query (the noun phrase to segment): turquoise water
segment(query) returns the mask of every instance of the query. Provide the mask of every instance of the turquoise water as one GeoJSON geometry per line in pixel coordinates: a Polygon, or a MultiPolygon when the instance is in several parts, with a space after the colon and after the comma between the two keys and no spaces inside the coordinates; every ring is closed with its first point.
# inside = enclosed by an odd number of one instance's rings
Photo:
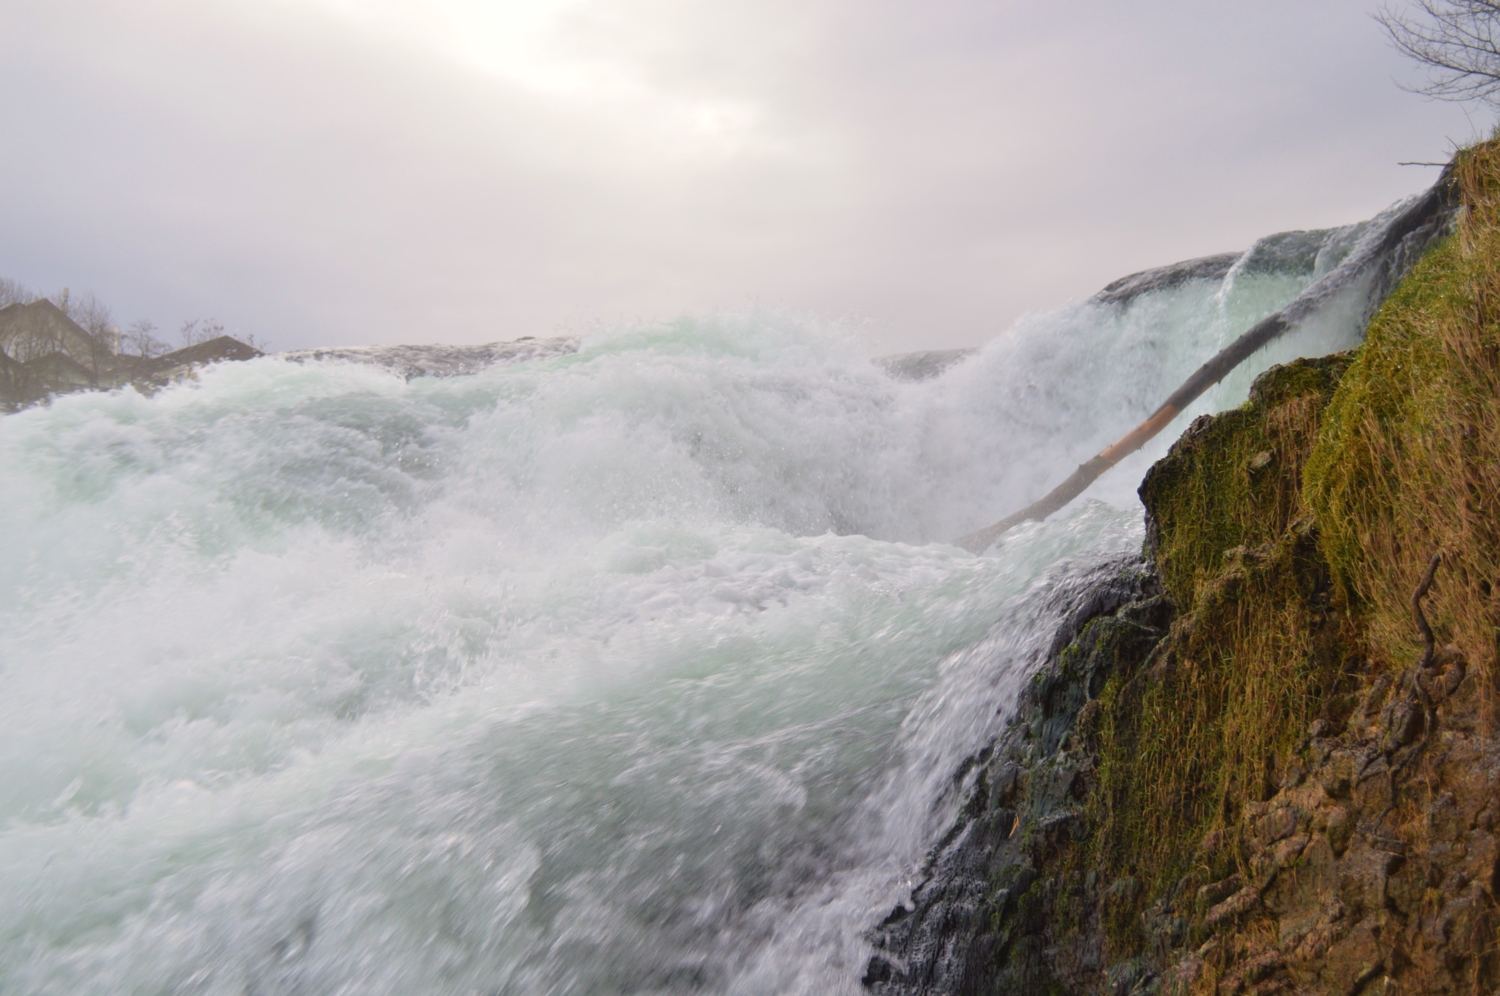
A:
{"type": "MultiPolygon", "coordinates": [[[[918,861],[948,820],[953,768],[992,736],[1051,636],[1059,593],[1100,557],[1138,549],[1143,529],[1133,487],[1180,425],[1051,522],[1022,526],[982,558],[945,543],[1030,501],[1144,415],[1213,350],[1306,287],[1315,272],[1241,269],[1222,282],[1197,282],[1117,308],[1081,303],[1021,320],[964,363],[920,384],[891,380],[837,329],[768,311],[618,327],[586,336],[578,352],[451,378],[405,381],[373,366],[264,359],[220,366],[148,398],[131,391],[68,396],[0,423],[0,991],[19,993],[856,993],[867,950],[861,934],[900,898],[918,861]]],[[[1336,305],[1255,365],[1353,342],[1359,329],[1336,305]]],[[[1198,411],[1242,400],[1250,370],[1206,396],[1198,411]]]]}

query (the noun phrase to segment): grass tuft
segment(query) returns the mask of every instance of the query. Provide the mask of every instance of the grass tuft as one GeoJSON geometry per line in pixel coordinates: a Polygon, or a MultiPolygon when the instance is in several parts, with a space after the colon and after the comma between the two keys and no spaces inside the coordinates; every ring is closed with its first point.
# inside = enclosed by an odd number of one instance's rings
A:
{"type": "Polygon", "coordinates": [[[1465,209],[1456,234],[1420,262],[1372,322],[1365,343],[1333,396],[1305,474],[1306,501],[1322,528],[1323,547],[1342,601],[1372,665],[1389,671],[1409,667],[1422,650],[1408,602],[1432,555],[1442,550],[1445,559],[1424,607],[1440,643],[1455,643],[1471,662],[1479,662],[1493,702],[1497,638],[1500,634],[1500,142],[1492,141],[1460,153],[1454,174],[1465,209]]]}

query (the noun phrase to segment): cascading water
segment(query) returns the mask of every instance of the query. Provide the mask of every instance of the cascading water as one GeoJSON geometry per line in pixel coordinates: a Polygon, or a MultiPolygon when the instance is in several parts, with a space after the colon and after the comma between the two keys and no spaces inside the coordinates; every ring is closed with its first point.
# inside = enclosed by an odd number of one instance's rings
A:
{"type": "MultiPolygon", "coordinates": [[[[580,350],[450,378],[406,377],[349,359],[228,363],[149,398],[128,391],[70,396],[0,421],[0,990],[9,993],[845,993],[858,991],[869,927],[900,898],[910,873],[950,817],[953,768],[996,732],[1019,685],[1102,559],[1140,546],[1136,481],[1170,443],[1171,430],[1051,521],[1017,527],[990,556],[976,558],[942,542],[1028,500],[1143,414],[1211,352],[1327,273],[1365,228],[1262,242],[1229,268],[1028,317],[967,359],[920,383],[892,379],[832,331],[770,312],[629,327],[585,337],[580,350]]],[[[1358,337],[1368,289],[1326,300],[1301,328],[1208,394],[1199,412],[1240,401],[1254,372],[1280,359],[1351,345],[1358,337]]]]}

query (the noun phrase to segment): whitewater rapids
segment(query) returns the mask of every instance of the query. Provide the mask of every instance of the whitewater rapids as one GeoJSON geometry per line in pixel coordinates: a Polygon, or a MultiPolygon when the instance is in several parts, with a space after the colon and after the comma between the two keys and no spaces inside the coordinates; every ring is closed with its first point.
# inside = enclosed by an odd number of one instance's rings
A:
{"type": "Polygon", "coordinates": [[[585,335],[579,351],[447,378],[414,377],[343,359],[226,363],[148,398],[129,390],[68,396],[0,420],[0,992],[23,994],[375,994],[856,993],[869,950],[862,934],[904,896],[910,874],[947,821],[953,767],[993,736],[1069,596],[1102,558],[1139,549],[1143,529],[1134,486],[1191,417],[1242,401],[1252,375],[1275,361],[1354,345],[1369,301],[1355,288],[1205,396],[1181,421],[1050,522],[1023,525],[982,558],[944,543],[1032,500],[1144,416],[1208,355],[1330,271],[1364,227],[1260,244],[1225,273],[1028,317],[934,379],[904,383],[874,365],[838,331],[768,311],[631,326],[585,335]]]}

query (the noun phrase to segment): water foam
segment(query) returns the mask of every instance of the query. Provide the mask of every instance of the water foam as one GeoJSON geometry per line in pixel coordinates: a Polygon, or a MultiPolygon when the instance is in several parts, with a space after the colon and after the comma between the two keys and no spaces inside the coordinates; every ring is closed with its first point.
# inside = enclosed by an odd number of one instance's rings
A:
{"type": "MultiPolygon", "coordinates": [[[[1195,281],[1118,305],[1083,303],[1028,318],[936,379],[905,384],[869,364],[837,331],[769,311],[624,327],[586,336],[579,351],[450,379],[404,376],[350,359],[229,363],[147,399],[131,391],[71,396],[0,420],[0,750],[0,989],[26,993],[853,992],[863,965],[862,929],[885,908],[947,817],[943,787],[955,763],[990,737],[1061,610],[1058,594],[1100,557],[1140,545],[1134,482],[1168,440],[1113,473],[1073,510],[1014,531],[996,556],[977,559],[941,542],[1026,501],[1148,409],[1206,355],[1310,284],[1314,269],[1244,266],[1220,281],[1195,281]]],[[[1354,340],[1357,308],[1328,309],[1263,362],[1354,340]]],[[[1244,396],[1248,372],[1220,386],[1197,410],[1221,408],[1244,396]]]]}

